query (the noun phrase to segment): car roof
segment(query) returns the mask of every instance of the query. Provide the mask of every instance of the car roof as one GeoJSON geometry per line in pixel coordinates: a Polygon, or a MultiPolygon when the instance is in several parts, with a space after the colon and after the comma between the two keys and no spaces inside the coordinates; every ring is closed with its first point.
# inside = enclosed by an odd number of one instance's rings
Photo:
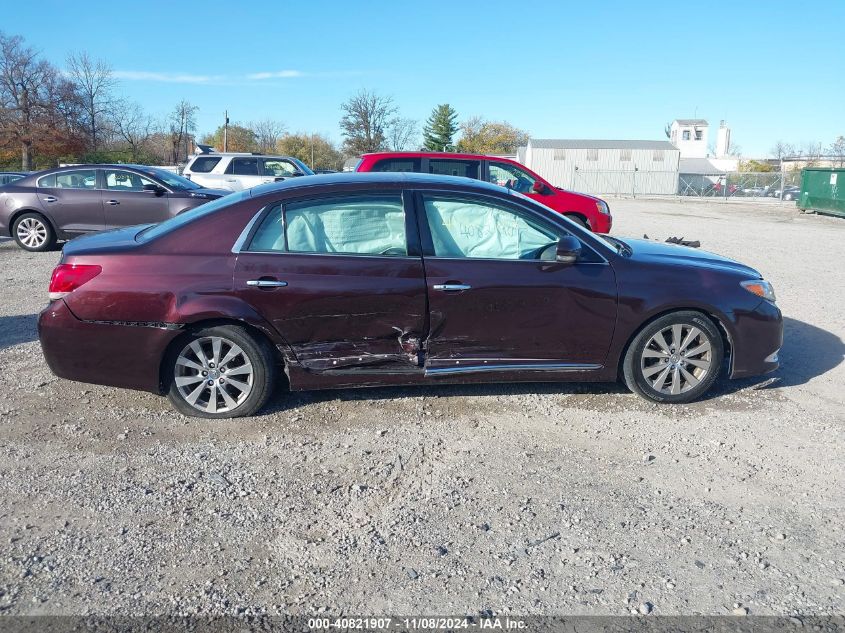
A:
{"type": "Polygon", "coordinates": [[[511,162],[515,162],[513,158],[508,156],[475,154],[465,153],[437,152],[395,151],[386,151],[382,152],[375,152],[362,154],[361,158],[368,157],[389,158],[430,158],[453,159],[495,160],[501,160],[511,162]]]}
{"type": "MultiPolygon", "coordinates": [[[[24,175],[24,178],[14,183],[17,186],[23,187],[32,186],[45,175],[64,173],[64,172],[96,169],[122,169],[139,171],[150,175],[150,170],[169,171],[157,167],[133,164],[120,164],[98,163],[96,164],[88,164],[70,165],[42,170],[24,175]]],[[[173,171],[174,175],[178,175],[173,171]]]]}
{"type": "Polygon", "coordinates": [[[440,186],[500,194],[505,193],[510,195],[510,190],[500,186],[471,178],[410,172],[339,172],[328,174],[320,174],[290,178],[277,182],[260,185],[250,189],[251,196],[256,197],[278,192],[285,192],[312,187],[328,187],[348,185],[369,185],[375,188],[382,184],[393,187],[402,186],[432,188],[440,186]]]}
{"type": "Polygon", "coordinates": [[[200,153],[191,155],[191,160],[204,157],[214,157],[247,158],[274,158],[299,160],[294,157],[288,155],[280,154],[243,153],[231,152],[209,152],[205,153],[200,153]]]}

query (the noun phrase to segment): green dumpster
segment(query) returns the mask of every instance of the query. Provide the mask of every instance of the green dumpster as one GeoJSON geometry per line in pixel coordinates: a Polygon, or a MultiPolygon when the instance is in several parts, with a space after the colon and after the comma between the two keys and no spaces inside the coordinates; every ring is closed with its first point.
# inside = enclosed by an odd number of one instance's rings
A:
{"type": "Polygon", "coordinates": [[[802,172],[801,190],[797,205],[802,211],[810,210],[819,213],[835,215],[845,217],[845,168],[805,168],[802,172]]]}

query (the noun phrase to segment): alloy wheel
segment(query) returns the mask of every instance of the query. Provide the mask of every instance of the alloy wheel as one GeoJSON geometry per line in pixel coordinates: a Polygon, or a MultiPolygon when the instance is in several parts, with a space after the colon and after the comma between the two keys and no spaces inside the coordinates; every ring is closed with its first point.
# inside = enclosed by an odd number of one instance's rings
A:
{"type": "Polygon", "coordinates": [[[640,362],[640,368],[643,376],[654,390],[664,394],[676,395],[684,393],[696,387],[711,372],[713,363],[713,351],[709,336],[696,326],[676,323],[660,330],[649,339],[642,351],[640,362]]]}
{"type": "Polygon", "coordinates": [[[47,226],[41,221],[33,217],[27,217],[20,221],[16,228],[16,234],[19,241],[27,247],[33,249],[37,249],[43,246],[47,242],[49,234],[47,226]]]}
{"type": "Polygon", "coordinates": [[[174,373],[175,384],[181,397],[193,408],[206,413],[220,413],[231,412],[239,407],[250,396],[254,383],[254,369],[250,359],[242,348],[227,338],[216,336],[210,336],[193,340],[182,349],[175,362],[174,373]]]}

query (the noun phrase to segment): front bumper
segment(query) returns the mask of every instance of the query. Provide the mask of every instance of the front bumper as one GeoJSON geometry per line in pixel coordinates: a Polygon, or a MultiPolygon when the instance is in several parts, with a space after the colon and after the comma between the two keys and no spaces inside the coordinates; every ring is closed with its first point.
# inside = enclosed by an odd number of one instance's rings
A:
{"type": "Polygon", "coordinates": [[[741,378],[762,375],[776,370],[780,366],[779,351],[783,344],[783,321],[781,312],[776,305],[763,299],[754,310],[736,315],[731,340],[732,351],[731,370],[730,378],[741,378]]]}
{"type": "Polygon", "coordinates": [[[611,215],[599,213],[593,216],[590,220],[591,228],[592,232],[605,234],[610,232],[613,222],[611,215]]]}
{"type": "Polygon", "coordinates": [[[62,299],[49,304],[39,315],[38,331],[43,353],[49,367],[59,377],[77,381],[161,393],[160,378],[161,361],[169,343],[179,335],[179,330],[140,324],[124,324],[82,321],[73,314],[62,299]]]}

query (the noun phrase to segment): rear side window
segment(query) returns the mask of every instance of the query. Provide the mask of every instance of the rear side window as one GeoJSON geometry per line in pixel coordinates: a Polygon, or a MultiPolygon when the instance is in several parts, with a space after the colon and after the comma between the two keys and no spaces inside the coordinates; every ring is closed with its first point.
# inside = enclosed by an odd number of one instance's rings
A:
{"type": "Polygon", "coordinates": [[[209,173],[219,164],[221,157],[202,156],[195,159],[190,168],[191,172],[202,173],[209,173]]]}
{"type": "Polygon", "coordinates": [[[407,246],[404,211],[400,194],[378,194],[361,196],[346,196],[328,199],[276,205],[261,223],[247,250],[269,252],[397,256],[407,256],[407,246]]]}
{"type": "Polygon", "coordinates": [[[76,189],[96,189],[96,170],[79,170],[77,171],[68,171],[51,174],[40,179],[38,182],[38,187],[76,189]]]}
{"type": "Polygon", "coordinates": [[[479,179],[480,161],[449,160],[433,159],[429,159],[428,163],[429,167],[428,172],[433,174],[468,177],[474,179],[479,179]]]}
{"type": "Polygon", "coordinates": [[[372,168],[373,172],[421,172],[420,158],[395,158],[393,159],[383,159],[375,163],[372,168]]]}
{"type": "Polygon", "coordinates": [[[234,158],[226,171],[227,174],[242,175],[259,175],[257,158],[234,158]]]}

